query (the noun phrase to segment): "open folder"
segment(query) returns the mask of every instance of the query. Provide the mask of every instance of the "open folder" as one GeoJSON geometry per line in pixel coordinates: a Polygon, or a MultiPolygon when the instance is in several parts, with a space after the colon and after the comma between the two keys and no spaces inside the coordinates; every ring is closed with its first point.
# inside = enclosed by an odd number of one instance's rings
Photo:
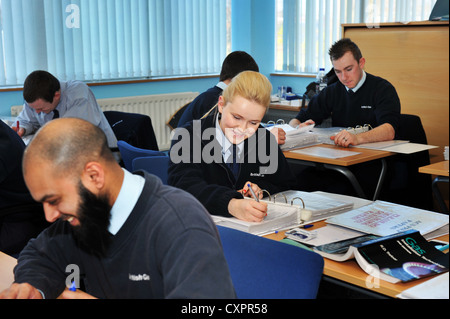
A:
{"type": "Polygon", "coordinates": [[[324,219],[349,210],[353,208],[353,203],[346,201],[333,199],[319,194],[292,190],[270,195],[261,200],[268,203],[267,217],[261,222],[248,222],[232,217],[212,216],[215,224],[236,229],[258,235],[262,235],[290,228],[307,223],[309,223],[324,219]]]}

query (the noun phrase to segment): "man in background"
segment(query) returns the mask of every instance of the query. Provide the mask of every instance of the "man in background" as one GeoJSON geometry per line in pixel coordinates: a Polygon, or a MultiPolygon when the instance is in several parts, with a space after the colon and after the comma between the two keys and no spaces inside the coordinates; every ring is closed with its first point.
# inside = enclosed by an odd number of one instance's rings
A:
{"type": "MultiPolygon", "coordinates": [[[[400,117],[400,100],[394,87],[386,80],[368,73],[364,72],[365,60],[358,46],[347,37],[333,44],[329,51],[329,55],[336,75],[339,81],[329,85],[311,99],[306,109],[302,109],[289,124],[294,127],[302,123],[321,124],[326,118],[331,118],[331,127],[354,127],[369,124],[373,129],[363,133],[354,134],[344,129],[337,134],[331,137],[336,145],[344,147],[355,146],[365,143],[393,140],[398,130],[400,117]]],[[[297,165],[295,166],[299,189],[307,191],[314,191],[319,190],[350,195],[356,195],[350,183],[342,174],[332,171],[323,171],[313,168],[297,165]]],[[[381,168],[381,164],[377,160],[361,164],[353,165],[349,168],[359,181],[365,181],[360,183],[366,196],[371,197],[375,190],[381,168]]]]}
{"type": "Polygon", "coordinates": [[[88,86],[84,83],[80,81],[71,81],[63,82],[59,80],[47,71],[37,70],[28,75],[24,83],[23,94],[25,102],[23,109],[17,118],[19,122],[19,128],[13,125],[13,129],[22,137],[28,135],[33,134],[46,123],[56,118],[61,118],[72,117],[86,120],[103,130],[107,137],[109,148],[117,148],[117,140],[112,129],[97,102],[94,95],[88,86]]]}
{"type": "Polygon", "coordinates": [[[217,104],[219,97],[234,77],[242,71],[252,71],[259,72],[259,68],[252,56],[243,51],[234,51],[227,56],[223,62],[219,79],[220,82],[213,87],[202,93],[192,101],[183,113],[178,123],[179,127],[183,126],[188,122],[202,118],[209,110],[217,104]]]}
{"type": "Polygon", "coordinates": [[[329,51],[330,58],[336,75],[339,80],[323,89],[320,93],[312,98],[306,109],[300,110],[296,117],[290,121],[290,125],[294,127],[305,121],[312,120],[311,123],[320,124],[330,116],[334,127],[351,127],[362,126],[366,124],[370,125],[373,129],[367,132],[357,134],[353,134],[345,130],[332,137],[337,145],[345,147],[366,143],[390,140],[394,139],[398,126],[400,114],[400,100],[394,87],[386,80],[364,72],[365,59],[357,45],[349,39],[342,39],[333,44],[329,51]]]}

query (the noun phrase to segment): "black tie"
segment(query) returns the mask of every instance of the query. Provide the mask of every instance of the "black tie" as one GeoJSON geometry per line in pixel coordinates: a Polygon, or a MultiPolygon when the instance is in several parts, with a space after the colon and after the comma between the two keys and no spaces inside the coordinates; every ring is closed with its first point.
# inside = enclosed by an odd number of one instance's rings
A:
{"type": "Polygon", "coordinates": [[[351,89],[349,89],[348,92],[350,96],[353,96],[354,95],[354,91],[351,89]]]}
{"type": "Polygon", "coordinates": [[[59,111],[55,109],[53,111],[54,116],[53,114],[53,119],[55,119],[59,118],[59,111]]]}
{"type": "Polygon", "coordinates": [[[233,144],[231,148],[229,149],[232,153],[229,157],[226,164],[228,164],[227,165],[233,173],[234,177],[237,179],[239,172],[239,164],[237,160],[238,152],[237,145],[233,144]]]}

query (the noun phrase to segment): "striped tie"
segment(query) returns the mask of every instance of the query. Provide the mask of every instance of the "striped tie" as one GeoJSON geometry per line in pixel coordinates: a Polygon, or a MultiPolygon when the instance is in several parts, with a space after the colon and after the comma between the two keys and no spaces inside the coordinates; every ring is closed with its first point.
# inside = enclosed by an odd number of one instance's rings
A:
{"type": "Polygon", "coordinates": [[[237,160],[238,152],[237,146],[234,143],[232,147],[232,148],[229,149],[232,153],[229,157],[226,164],[228,164],[227,165],[233,173],[234,177],[237,179],[239,172],[239,164],[237,160]]]}

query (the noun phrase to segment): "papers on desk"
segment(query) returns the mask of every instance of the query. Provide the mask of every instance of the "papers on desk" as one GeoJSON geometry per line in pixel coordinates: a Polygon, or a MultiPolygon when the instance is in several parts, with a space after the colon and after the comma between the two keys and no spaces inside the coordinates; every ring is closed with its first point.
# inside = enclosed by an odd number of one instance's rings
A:
{"type": "Polygon", "coordinates": [[[11,126],[15,123],[16,119],[15,117],[2,117],[4,116],[0,117],[0,118],[3,122],[9,126],[11,126]]]}
{"type": "Polygon", "coordinates": [[[396,153],[405,154],[410,154],[430,149],[437,148],[437,146],[423,144],[413,143],[408,142],[410,141],[400,140],[392,140],[390,141],[378,142],[362,144],[355,146],[359,148],[364,148],[378,150],[382,150],[396,153]]]}
{"type": "MultiPolygon", "coordinates": [[[[330,137],[345,129],[354,134],[358,134],[370,130],[366,126],[354,128],[335,127],[321,128],[314,127],[314,124],[296,129],[287,124],[272,126],[282,128],[286,133],[286,140],[285,144],[280,146],[283,151],[303,147],[320,144],[330,144],[334,145],[334,141],[330,137]]],[[[354,147],[386,151],[403,154],[410,154],[430,149],[437,148],[437,146],[424,144],[412,143],[406,140],[392,140],[390,141],[376,142],[357,145],[354,147]]],[[[331,158],[339,158],[332,155],[323,155],[323,153],[319,153],[319,155],[311,155],[315,156],[331,158]]]]}
{"type": "Polygon", "coordinates": [[[397,296],[398,298],[405,299],[449,299],[449,273],[447,272],[422,283],[411,288],[407,289],[397,296]]]}
{"type": "Polygon", "coordinates": [[[312,146],[314,147],[309,147],[296,150],[292,150],[291,152],[301,154],[317,157],[334,159],[341,158],[342,158],[355,155],[360,154],[359,152],[350,151],[337,149],[338,148],[329,148],[317,146],[312,146]]]}
{"type": "Polygon", "coordinates": [[[345,213],[343,213],[327,219],[327,223],[338,225],[366,233],[381,236],[385,236],[401,232],[412,229],[418,230],[423,235],[427,234],[444,226],[449,224],[449,216],[444,214],[438,213],[378,200],[371,204],[345,213]]]}

